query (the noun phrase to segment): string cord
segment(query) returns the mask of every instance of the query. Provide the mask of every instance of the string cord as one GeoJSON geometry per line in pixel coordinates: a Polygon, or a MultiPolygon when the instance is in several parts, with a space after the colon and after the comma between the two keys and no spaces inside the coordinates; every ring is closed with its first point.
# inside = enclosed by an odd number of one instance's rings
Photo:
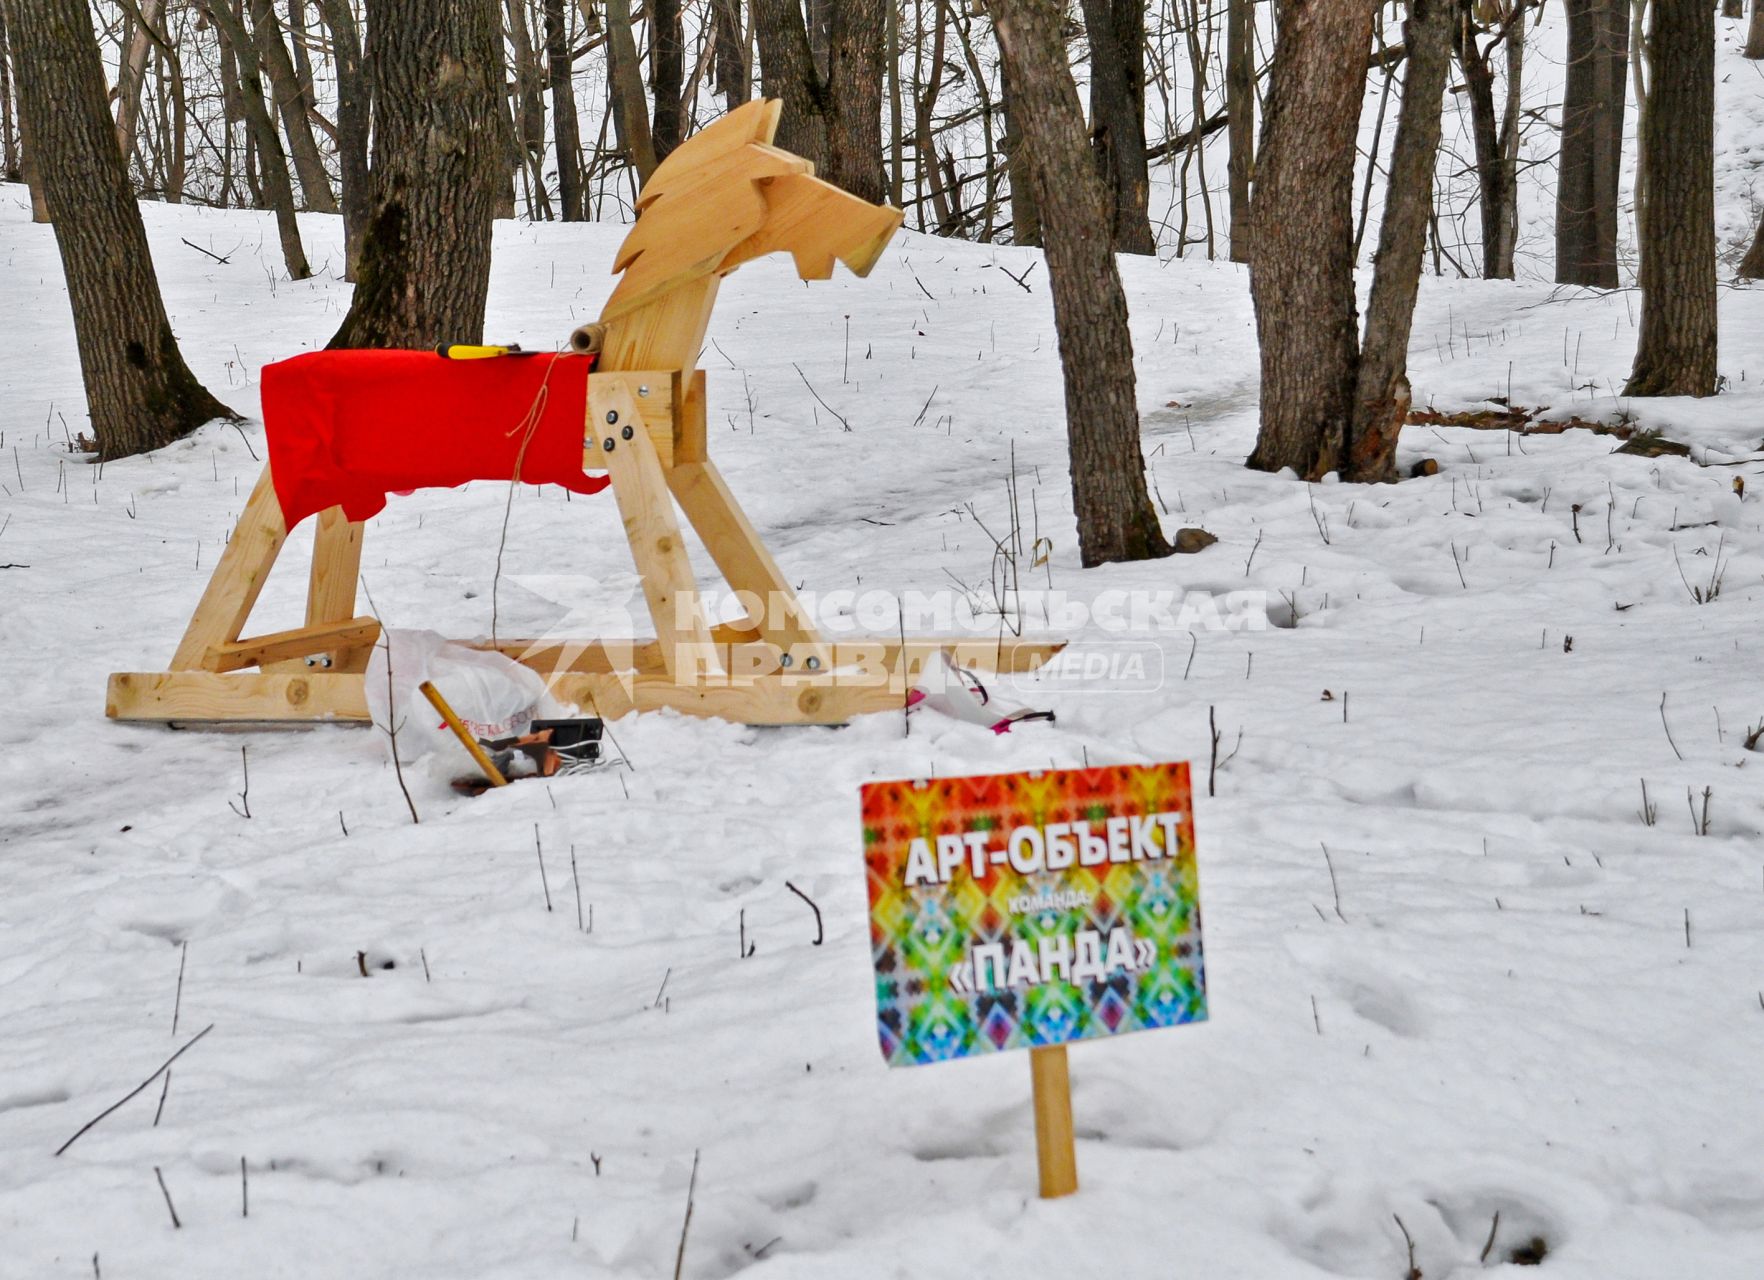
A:
{"type": "Polygon", "coordinates": [[[543,418],[549,398],[549,381],[556,364],[566,351],[561,348],[554,352],[546,368],[531,404],[522,420],[504,434],[506,439],[521,435],[507,495],[498,544],[492,586],[492,613],[491,636],[493,648],[498,644],[499,586],[514,496],[520,482],[525,455],[543,418]]]}

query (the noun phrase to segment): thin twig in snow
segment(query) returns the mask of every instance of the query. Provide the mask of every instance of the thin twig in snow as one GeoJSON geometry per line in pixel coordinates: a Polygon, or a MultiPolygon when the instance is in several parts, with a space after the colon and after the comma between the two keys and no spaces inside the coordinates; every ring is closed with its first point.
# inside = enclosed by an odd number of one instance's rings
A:
{"type": "Polygon", "coordinates": [[[812,396],[841,422],[843,429],[847,432],[851,432],[852,428],[848,419],[831,406],[814,388],[798,365],[792,362],[792,366],[797,372],[812,396]]]}
{"type": "Polygon", "coordinates": [[[695,1148],[693,1168],[690,1175],[687,1202],[677,1254],[674,1280],[680,1280],[683,1273],[684,1255],[694,1202],[696,1178],[701,1153],[695,1148]]]}
{"type": "Polygon", "coordinates": [[[545,903],[547,912],[550,913],[553,909],[549,893],[548,882],[544,865],[541,845],[539,823],[534,823],[535,848],[540,870],[545,903]]]}
{"type": "Polygon", "coordinates": [[[1415,1247],[1414,1242],[1408,1230],[1400,1217],[1393,1213],[1393,1217],[1401,1231],[1407,1247],[1407,1256],[1408,1266],[1403,1280],[1423,1280],[1423,1273],[1415,1262],[1415,1247]]]}
{"type": "Polygon", "coordinates": [[[573,843],[570,846],[570,860],[578,918],[579,931],[585,931],[582,902],[575,849],[573,843]]]}
{"type": "Polygon", "coordinates": [[[169,1070],[164,1073],[164,1081],[161,1094],[157,1104],[152,1127],[158,1127],[169,1089],[169,1085],[173,1073],[169,1070]]]}
{"type": "Polygon", "coordinates": [[[181,236],[181,242],[219,263],[224,264],[231,262],[229,257],[220,255],[181,236]]]}
{"type": "Polygon", "coordinates": [[[180,957],[180,966],[177,981],[174,1005],[174,1017],[171,1034],[176,1035],[181,1011],[181,996],[184,980],[188,943],[187,939],[181,944],[180,957]]]}
{"type": "Polygon", "coordinates": [[[211,1023],[180,1048],[149,1076],[127,1094],[86,1123],[53,1153],[57,1157],[64,1153],[77,1140],[100,1122],[146,1089],[155,1078],[159,1078],[174,1062],[210,1032],[215,1025],[211,1023]]]}
{"type": "Polygon", "coordinates": [[[812,945],[819,946],[823,944],[824,938],[824,929],[821,912],[817,904],[804,893],[790,882],[786,880],[785,887],[805,902],[814,913],[817,927],[817,935],[812,945]]]}
{"type": "Polygon", "coordinates": [[[1659,708],[1664,730],[1669,743],[1679,761],[1683,761],[1684,757],[1677,747],[1672,737],[1666,717],[1665,709],[1667,693],[1663,691],[1659,708]]]}
{"type": "Polygon", "coordinates": [[[371,595],[364,575],[360,580],[362,588],[374,617],[381,621],[381,641],[376,647],[384,646],[386,655],[388,723],[381,727],[388,737],[397,782],[407,804],[414,825],[421,823],[403,774],[397,744],[397,734],[403,723],[402,718],[396,716],[397,708],[394,694],[392,657],[388,632],[371,595]]]}
{"type": "Polygon", "coordinates": [[[1342,911],[1338,884],[1331,857],[1326,845],[1320,842],[1321,847],[1331,882],[1335,914],[1343,923],[1347,923],[1345,916],[1342,911]]]}
{"type": "Polygon", "coordinates": [[[252,816],[249,806],[249,776],[247,746],[241,745],[241,752],[243,776],[243,791],[238,795],[243,807],[237,806],[229,799],[228,806],[238,815],[249,820],[252,816]]]}
{"type": "Polygon", "coordinates": [[[181,1223],[177,1214],[159,1166],[154,1166],[154,1172],[169,1212],[174,1229],[181,1229],[181,1223]]]}
{"type": "Polygon", "coordinates": [[[1218,762],[1218,748],[1221,738],[1216,726],[1215,710],[1214,706],[1209,706],[1210,759],[1209,764],[1208,795],[1213,798],[1216,794],[1216,777],[1218,762]]]}
{"type": "Polygon", "coordinates": [[[940,384],[934,386],[931,392],[927,397],[918,414],[909,427],[916,427],[922,422],[928,410],[930,404],[940,388],[940,384]]]}
{"type": "Polygon", "coordinates": [[[1498,1208],[1494,1213],[1487,1239],[1479,1257],[1479,1262],[1485,1263],[1493,1247],[1496,1237],[1500,1220],[1500,1212],[1498,1208]]]}

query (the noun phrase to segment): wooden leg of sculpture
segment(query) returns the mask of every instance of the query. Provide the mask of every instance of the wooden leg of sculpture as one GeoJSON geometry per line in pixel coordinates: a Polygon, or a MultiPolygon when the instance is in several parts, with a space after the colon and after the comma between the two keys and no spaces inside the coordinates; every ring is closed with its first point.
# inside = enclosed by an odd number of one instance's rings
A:
{"type": "MultiPolygon", "coordinates": [[[[308,627],[317,627],[346,621],[354,617],[361,560],[363,523],[349,521],[339,506],[323,511],[317,518],[305,620],[308,627]]],[[[346,649],[340,648],[327,654],[330,670],[364,670],[368,648],[346,649]]]]}
{"type": "Polygon", "coordinates": [[[668,679],[680,684],[698,684],[704,674],[718,671],[709,625],[697,596],[696,581],[663,472],[630,390],[620,380],[590,378],[587,435],[594,440],[601,463],[607,469],[650,612],[668,679]]]}
{"type": "Polygon", "coordinates": [[[764,640],[787,653],[800,646],[820,644],[820,638],[801,611],[794,591],[712,462],[679,463],[667,472],[667,485],[731,587],[737,592],[752,595],[759,603],[759,616],[750,618],[764,640]]]}
{"type": "Polygon", "coordinates": [[[173,671],[206,669],[210,652],[237,641],[288,534],[267,464],[251,494],[170,665],[173,671]]]}
{"type": "MultiPolygon", "coordinates": [[[[255,720],[366,719],[360,676],[306,673],[301,659],[316,652],[365,650],[379,630],[371,618],[348,619],[340,582],[350,554],[359,554],[359,539],[331,537],[332,550],[327,559],[319,596],[321,609],[345,614],[318,624],[240,641],[241,634],[288,534],[267,466],[250,496],[166,673],[113,673],[107,696],[107,715],[125,719],[255,720]],[[255,674],[225,675],[251,665],[264,668],[255,674]]],[[[349,570],[349,592],[353,596],[353,569],[349,570]]]]}

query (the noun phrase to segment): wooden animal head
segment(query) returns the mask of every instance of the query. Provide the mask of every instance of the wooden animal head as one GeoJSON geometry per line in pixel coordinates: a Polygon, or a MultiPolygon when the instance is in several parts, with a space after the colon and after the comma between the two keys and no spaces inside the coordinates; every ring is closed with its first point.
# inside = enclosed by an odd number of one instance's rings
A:
{"type": "Polygon", "coordinates": [[[837,259],[860,277],[868,274],[902,220],[901,210],[871,204],[813,176],[812,163],[771,145],[782,103],[756,99],[731,112],[679,145],[656,169],[638,196],[640,217],[615,258],[614,271],[623,273],[600,318],[603,324],[624,319],[697,282],[726,275],[745,262],[775,251],[790,252],[802,279],[828,279],[837,259]]]}

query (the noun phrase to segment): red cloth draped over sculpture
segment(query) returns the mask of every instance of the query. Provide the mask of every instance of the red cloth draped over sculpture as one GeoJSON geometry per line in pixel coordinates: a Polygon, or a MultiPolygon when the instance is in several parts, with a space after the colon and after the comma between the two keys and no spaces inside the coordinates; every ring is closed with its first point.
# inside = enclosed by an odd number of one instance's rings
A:
{"type": "Polygon", "coordinates": [[[428,351],[340,350],[309,353],[263,367],[262,402],[273,483],[289,530],[307,516],[340,504],[350,521],[366,520],[384,508],[387,495],[425,488],[458,486],[472,480],[513,481],[519,460],[519,479],[526,484],[556,483],[583,495],[598,492],[610,483],[604,475],[587,475],[582,470],[589,356],[545,354],[452,361],[428,351]],[[530,434],[526,429],[543,384],[547,389],[530,434]]]}

